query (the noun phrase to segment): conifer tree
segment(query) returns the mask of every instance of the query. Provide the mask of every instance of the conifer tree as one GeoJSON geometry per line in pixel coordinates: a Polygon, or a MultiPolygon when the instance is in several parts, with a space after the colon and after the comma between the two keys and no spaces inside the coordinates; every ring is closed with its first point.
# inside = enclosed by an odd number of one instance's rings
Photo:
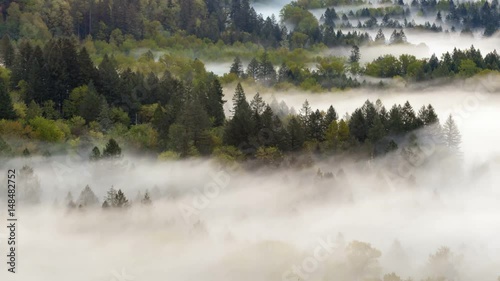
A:
{"type": "Polygon", "coordinates": [[[130,206],[129,202],[124,193],[123,193],[121,189],[119,189],[115,196],[115,203],[114,207],[119,208],[126,208],[130,206]]]}
{"type": "Polygon", "coordinates": [[[116,158],[121,157],[122,154],[121,153],[122,151],[120,147],[116,141],[112,138],[111,138],[106,145],[105,150],[104,148],[102,156],[106,158],[116,158]]]}
{"type": "Polygon", "coordinates": [[[88,184],[82,191],[78,199],[78,205],[84,207],[89,207],[94,206],[99,204],[99,201],[97,197],[92,190],[88,184]]]}
{"type": "Polygon", "coordinates": [[[0,120],[2,119],[13,120],[17,117],[13,107],[12,100],[10,95],[7,90],[5,83],[0,78],[0,120]]]}
{"type": "Polygon", "coordinates": [[[0,158],[3,157],[7,157],[12,155],[12,150],[11,148],[5,140],[0,136],[0,158]]]}
{"type": "Polygon", "coordinates": [[[255,80],[258,78],[259,72],[259,63],[256,58],[253,58],[247,67],[247,76],[250,77],[255,80]]]}
{"type": "Polygon", "coordinates": [[[96,79],[97,71],[85,47],[83,47],[78,54],[78,55],[77,59],[80,72],[80,75],[78,83],[80,87],[80,85],[86,85],[90,83],[91,81],[95,81],[96,79]]]}
{"type": "Polygon", "coordinates": [[[248,142],[254,129],[254,123],[252,117],[252,111],[250,106],[246,99],[245,93],[240,83],[238,83],[233,100],[233,112],[234,114],[232,118],[228,123],[225,129],[224,138],[225,143],[238,147],[243,145],[248,142]]]}
{"type": "Polygon", "coordinates": [[[231,64],[230,73],[237,75],[238,77],[242,77],[242,76],[244,73],[242,64],[241,60],[237,55],[234,60],[232,66],[231,64]]]}
{"type": "Polygon", "coordinates": [[[145,205],[147,206],[152,204],[152,201],[149,194],[149,190],[148,192],[147,189],[143,199],[141,200],[141,204],[145,205]]]}
{"type": "Polygon", "coordinates": [[[101,153],[98,147],[96,145],[92,150],[92,151],[89,158],[90,158],[91,161],[98,161],[101,157],[101,153]]]}
{"type": "Polygon", "coordinates": [[[10,39],[10,36],[6,33],[5,33],[0,42],[0,58],[3,63],[7,68],[11,68],[13,66],[15,58],[15,50],[10,39]]]}
{"type": "Polygon", "coordinates": [[[206,110],[209,116],[214,119],[213,126],[215,127],[219,127],[223,125],[225,121],[225,115],[223,106],[226,102],[224,99],[223,89],[218,79],[213,79],[210,85],[209,90],[207,96],[206,110]]]}
{"type": "Polygon", "coordinates": [[[375,42],[381,44],[385,44],[386,39],[384,34],[382,30],[383,29],[379,29],[377,33],[375,38],[375,42]]]}
{"type": "Polygon", "coordinates": [[[352,48],[350,58],[349,56],[349,60],[351,63],[355,63],[359,62],[360,58],[360,50],[358,46],[356,45],[355,44],[352,48]]]}
{"type": "Polygon", "coordinates": [[[302,126],[300,122],[296,117],[292,117],[289,122],[287,127],[288,137],[288,144],[289,146],[291,151],[297,151],[301,149],[304,143],[305,139],[305,134],[302,126]]]}
{"type": "Polygon", "coordinates": [[[443,126],[444,143],[453,153],[457,153],[458,154],[460,150],[461,140],[461,135],[455,122],[452,116],[450,114],[443,126]]]}

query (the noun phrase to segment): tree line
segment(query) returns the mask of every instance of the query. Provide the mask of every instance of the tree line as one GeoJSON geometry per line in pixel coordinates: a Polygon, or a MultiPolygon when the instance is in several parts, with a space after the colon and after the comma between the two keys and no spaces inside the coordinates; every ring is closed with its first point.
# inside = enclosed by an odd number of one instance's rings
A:
{"type": "Polygon", "coordinates": [[[483,56],[479,50],[472,47],[465,50],[454,49],[453,52],[447,52],[442,55],[440,60],[436,55],[432,55],[429,59],[417,59],[412,55],[402,55],[398,58],[392,55],[384,55],[366,65],[365,73],[371,76],[389,78],[399,76],[416,81],[422,81],[437,78],[442,78],[458,76],[459,77],[470,77],[484,70],[496,71],[500,70],[500,58],[496,50],[483,56]]]}

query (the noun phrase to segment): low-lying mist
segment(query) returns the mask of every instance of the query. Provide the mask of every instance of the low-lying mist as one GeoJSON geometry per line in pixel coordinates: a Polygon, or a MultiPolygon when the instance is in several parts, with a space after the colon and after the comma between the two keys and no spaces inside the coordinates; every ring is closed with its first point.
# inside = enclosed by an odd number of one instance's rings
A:
{"type": "MultiPolygon", "coordinates": [[[[429,86],[425,89],[405,88],[383,91],[356,90],[343,93],[320,94],[261,92],[266,100],[276,99],[298,109],[307,98],[313,108],[325,109],[332,104],[341,116],[359,106],[367,99],[374,101],[379,98],[388,106],[409,100],[416,110],[422,105],[433,104],[442,122],[448,113],[454,115],[462,135],[463,162],[455,163],[426,154],[423,165],[406,164],[395,152],[384,157],[362,160],[344,155],[313,159],[311,166],[303,168],[262,168],[249,170],[239,165],[223,165],[216,160],[204,159],[162,162],[144,157],[129,157],[111,162],[89,162],[86,157],[75,155],[14,159],[1,164],[2,170],[16,168],[22,178],[21,168],[25,165],[32,167],[42,190],[41,204],[34,206],[18,203],[18,274],[12,275],[0,270],[1,280],[107,281],[119,280],[381,280],[392,271],[403,279],[422,280],[496,280],[500,274],[500,216],[500,176],[496,172],[500,167],[500,140],[498,78],[492,76],[447,86],[429,86]],[[66,194],[71,191],[75,202],[86,184],[90,186],[102,203],[109,188],[121,189],[133,205],[123,210],[104,210],[100,207],[68,209],[65,205],[66,194]],[[148,189],[153,205],[145,207],[135,200],[137,192],[144,194],[148,189]]],[[[2,226],[0,242],[5,250],[5,230],[2,226]]],[[[0,215],[2,221],[6,220],[6,208],[2,207],[0,215]]],[[[19,181],[19,192],[26,187],[19,181]]],[[[247,97],[251,98],[252,90],[247,89],[247,97]]]]}

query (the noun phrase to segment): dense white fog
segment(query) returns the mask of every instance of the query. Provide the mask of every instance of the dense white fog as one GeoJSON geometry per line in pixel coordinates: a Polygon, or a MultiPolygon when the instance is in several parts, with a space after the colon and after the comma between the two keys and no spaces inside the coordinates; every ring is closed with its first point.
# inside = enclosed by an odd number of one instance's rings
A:
{"type": "Polygon", "coordinates": [[[278,19],[279,19],[281,9],[287,4],[291,3],[293,1],[291,0],[275,0],[271,1],[256,1],[250,4],[252,5],[252,6],[255,10],[257,14],[262,14],[264,18],[269,17],[273,15],[278,19]]]}
{"type": "MultiPolygon", "coordinates": [[[[341,115],[358,107],[367,99],[374,101],[379,97],[387,107],[409,100],[415,109],[430,103],[434,105],[441,120],[451,112],[455,117],[463,137],[462,149],[464,156],[464,165],[452,165],[444,159],[432,158],[434,162],[411,168],[412,181],[398,167],[409,166],[394,155],[366,162],[340,156],[326,159],[315,159],[313,166],[305,169],[248,170],[234,166],[223,166],[212,160],[190,160],[160,163],[153,159],[126,157],[118,163],[89,163],[86,158],[73,155],[47,158],[16,159],[2,164],[2,168],[21,168],[25,163],[33,167],[43,190],[42,205],[37,207],[18,205],[18,275],[8,275],[4,269],[0,271],[1,280],[107,281],[149,280],[361,280],[393,272],[405,279],[420,280],[440,274],[451,280],[496,280],[500,274],[500,216],[500,177],[497,172],[500,164],[500,131],[498,106],[500,106],[498,76],[459,82],[447,87],[427,86],[426,90],[401,87],[393,90],[368,92],[364,90],[325,94],[297,93],[261,93],[268,102],[274,97],[298,109],[306,98],[313,108],[326,109],[331,103],[341,115]],[[130,201],[134,201],[137,192],[149,189],[154,202],[152,207],[141,207],[137,203],[124,212],[103,211],[99,208],[68,211],[64,206],[64,198],[70,190],[76,199],[87,183],[101,200],[111,186],[124,191],[130,201]],[[429,257],[441,247],[449,247],[451,254],[431,262],[429,257]],[[333,172],[333,178],[317,177],[318,168],[324,173],[333,172]],[[367,248],[365,244],[351,244],[352,240],[370,243],[372,248],[367,248]],[[301,270],[298,275],[292,272],[295,265],[301,270]]],[[[6,233],[2,226],[0,241],[4,250],[6,233]]],[[[1,207],[0,220],[5,221],[5,208],[1,207]]],[[[250,99],[253,91],[248,88],[247,95],[250,99]]]]}

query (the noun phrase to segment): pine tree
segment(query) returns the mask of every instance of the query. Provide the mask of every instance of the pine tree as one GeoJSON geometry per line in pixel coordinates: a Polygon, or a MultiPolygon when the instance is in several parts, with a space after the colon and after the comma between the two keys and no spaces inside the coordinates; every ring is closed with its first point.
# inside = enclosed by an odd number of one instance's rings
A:
{"type": "Polygon", "coordinates": [[[5,140],[0,136],[0,158],[3,157],[7,157],[12,155],[12,150],[11,148],[5,140]]]}
{"type": "Polygon", "coordinates": [[[415,113],[410,103],[407,101],[404,105],[401,111],[401,118],[404,132],[410,132],[415,129],[417,129],[420,125],[420,120],[417,120],[415,113]]]}
{"type": "Polygon", "coordinates": [[[102,131],[107,132],[112,126],[111,114],[109,106],[105,98],[103,97],[102,96],[101,101],[100,112],[97,121],[98,121],[102,131]]]}
{"type": "Polygon", "coordinates": [[[334,149],[337,147],[338,143],[338,135],[339,129],[338,122],[335,120],[333,120],[327,128],[326,133],[326,140],[330,148],[334,149]]]}
{"type": "Polygon", "coordinates": [[[404,132],[404,128],[401,111],[401,106],[394,105],[389,112],[389,117],[387,129],[388,129],[390,133],[397,134],[404,132]]]}
{"type": "Polygon", "coordinates": [[[284,62],[283,62],[279,69],[278,74],[278,82],[282,83],[284,82],[288,82],[289,80],[290,74],[290,70],[286,63],[284,62]]]}
{"type": "Polygon", "coordinates": [[[436,22],[442,22],[442,16],[441,11],[438,11],[437,14],[436,18],[436,22]]]}
{"type": "Polygon", "coordinates": [[[7,90],[5,83],[0,78],[0,120],[2,119],[13,120],[17,117],[13,107],[12,100],[10,95],[7,90]]]}
{"type": "Polygon", "coordinates": [[[119,208],[126,208],[130,206],[129,202],[124,193],[123,193],[121,189],[119,189],[115,196],[115,203],[114,207],[119,208]]]}
{"type": "Polygon", "coordinates": [[[117,203],[116,199],[117,195],[117,191],[115,190],[113,186],[108,190],[107,195],[105,199],[103,204],[103,208],[105,207],[104,204],[105,202],[107,206],[108,207],[116,207],[117,203]]]}
{"type": "Polygon", "coordinates": [[[115,63],[113,59],[106,54],[98,68],[98,74],[99,80],[96,84],[98,92],[105,96],[107,103],[111,105],[116,105],[121,102],[120,97],[120,85],[121,81],[116,69],[115,63]]]}
{"type": "Polygon", "coordinates": [[[85,47],[83,47],[78,54],[78,59],[77,57],[78,65],[80,70],[79,85],[86,85],[90,83],[91,81],[96,80],[97,71],[85,47]]]}
{"type": "Polygon", "coordinates": [[[367,124],[367,121],[361,109],[356,109],[353,113],[349,121],[349,128],[350,132],[355,139],[362,143],[365,141],[368,135],[368,130],[369,128],[367,124]]]}
{"type": "Polygon", "coordinates": [[[287,127],[288,137],[288,141],[289,147],[291,151],[297,151],[301,149],[304,143],[305,139],[305,134],[302,126],[299,120],[294,116],[290,119],[290,120],[287,127]]]}
{"type": "Polygon", "coordinates": [[[349,125],[343,119],[339,121],[338,138],[339,144],[342,149],[346,149],[348,146],[350,142],[351,134],[349,129],[349,125]]]}
{"type": "Polygon", "coordinates": [[[225,128],[224,139],[225,143],[233,146],[240,147],[246,144],[249,140],[254,130],[255,125],[252,120],[252,111],[250,106],[246,99],[244,91],[240,83],[238,83],[233,100],[233,109],[234,115],[225,128]]]}
{"type": "Polygon", "coordinates": [[[112,138],[111,138],[106,145],[105,150],[104,148],[102,156],[105,158],[117,158],[121,157],[122,154],[121,153],[122,151],[120,147],[116,141],[112,138]]]}
{"type": "Polygon", "coordinates": [[[338,115],[336,111],[333,106],[330,106],[328,109],[326,114],[324,118],[325,128],[326,128],[334,121],[338,120],[338,115]]]}
{"type": "Polygon", "coordinates": [[[92,150],[92,151],[89,158],[90,158],[91,161],[99,161],[97,160],[101,159],[101,154],[99,149],[96,145],[92,150]]]}
{"type": "Polygon", "coordinates": [[[30,63],[33,52],[33,48],[29,41],[22,41],[18,47],[18,51],[16,54],[12,68],[11,80],[10,83],[13,88],[17,88],[21,80],[28,81],[29,79],[28,74],[31,66],[30,63]]]}
{"type": "Polygon", "coordinates": [[[428,107],[422,106],[422,107],[419,111],[418,115],[418,119],[419,119],[422,121],[423,125],[428,126],[439,122],[439,121],[438,117],[433,108],[429,103],[428,107]]]}
{"type": "Polygon", "coordinates": [[[206,155],[211,152],[211,147],[207,131],[210,127],[210,119],[201,101],[201,97],[193,93],[188,94],[183,108],[176,124],[178,130],[170,132],[170,138],[177,151],[180,152],[183,157],[188,156],[192,156],[191,149],[195,148],[201,154],[206,155]]]}
{"type": "Polygon", "coordinates": [[[0,43],[0,58],[3,63],[7,68],[11,68],[13,66],[15,58],[15,50],[10,39],[10,36],[6,33],[5,33],[0,43]]]}
{"type": "Polygon", "coordinates": [[[349,58],[349,60],[351,63],[355,63],[359,62],[360,58],[360,50],[358,46],[357,45],[353,45],[351,52],[351,54],[349,58]]]}
{"type": "Polygon", "coordinates": [[[206,110],[208,115],[214,119],[213,126],[218,127],[223,126],[226,119],[223,106],[226,102],[224,99],[223,89],[218,79],[214,79],[211,83],[207,96],[207,103],[206,110]]]}
{"type": "Polygon", "coordinates": [[[273,85],[276,81],[276,72],[272,63],[269,59],[268,53],[266,51],[262,56],[260,65],[259,65],[257,78],[264,84],[268,86],[269,86],[273,85]]]}
{"type": "Polygon", "coordinates": [[[334,8],[333,7],[331,8],[327,8],[324,14],[324,24],[331,27],[335,27],[335,20],[338,19],[338,16],[334,8]]]}
{"type": "Polygon", "coordinates": [[[152,204],[152,200],[151,199],[148,191],[146,189],[146,192],[143,199],[141,200],[141,204],[145,205],[147,206],[152,204]]]}
{"type": "Polygon", "coordinates": [[[103,210],[104,209],[106,209],[110,208],[110,206],[108,202],[109,201],[104,201],[102,205],[103,210]]]}
{"type": "Polygon", "coordinates": [[[323,117],[320,111],[316,110],[317,111],[312,112],[309,119],[308,125],[306,128],[306,135],[308,139],[313,140],[320,141],[320,142],[324,140],[324,135],[325,129],[324,131],[323,121],[324,123],[323,117]]]}
{"type": "Polygon", "coordinates": [[[250,104],[251,107],[254,114],[261,115],[264,111],[266,107],[266,103],[263,100],[259,93],[257,93],[253,98],[250,104]]]}
{"type": "Polygon", "coordinates": [[[375,42],[381,44],[385,44],[386,39],[384,34],[382,30],[383,29],[379,29],[377,33],[375,38],[375,42]]]}
{"type": "Polygon", "coordinates": [[[374,120],[373,125],[369,130],[368,135],[369,140],[373,143],[375,143],[382,139],[385,135],[386,134],[386,130],[379,116],[380,115],[376,115],[374,120]]]}
{"type": "Polygon", "coordinates": [[[73,198],[71,191],[70,193],[69,191],[65,199],[65,204],[68,208],[72,209],[76,207],[76,203],[75,205],[73,198]]]}
{"type": "Polygon", "coordinates": [[[244,73],[242,64],[241,60],[237,55],[234,60],[232,66],[231,64],[230,73],[236,74],[239,78],[240,76],[241,78],[244,73]]]}
{"type": "Polygon", "coordinates": [[[455,122],[452,116],[450,114],[443,126],[444,144],[454,153],[458,154],[460,150],[461,140],[461,135],[455,122]]]}
{"type": "Polygon", "coordinates": [[[252,78],[255,80],[256,80],[259,74],[259,63],[256,58],[253,58],[247,67],[247,76],[252,78]]]}
{"type": "Polygon", "coordinates": [[[99,204],[99,200],[92,190],[88,184],[82,191],[78,199],[78,205],[84,207],[89,207],[94,206],[99,204]]]}
{"type": "Polygon", "coordinates": [[[300,110],[299,115],[299,119],[305,128],[309,127],[310,117],[310,116],[312,113],[312,109],[309,104],[308,100],[306,100],[303,104],[301,109],[300,110]]]}

